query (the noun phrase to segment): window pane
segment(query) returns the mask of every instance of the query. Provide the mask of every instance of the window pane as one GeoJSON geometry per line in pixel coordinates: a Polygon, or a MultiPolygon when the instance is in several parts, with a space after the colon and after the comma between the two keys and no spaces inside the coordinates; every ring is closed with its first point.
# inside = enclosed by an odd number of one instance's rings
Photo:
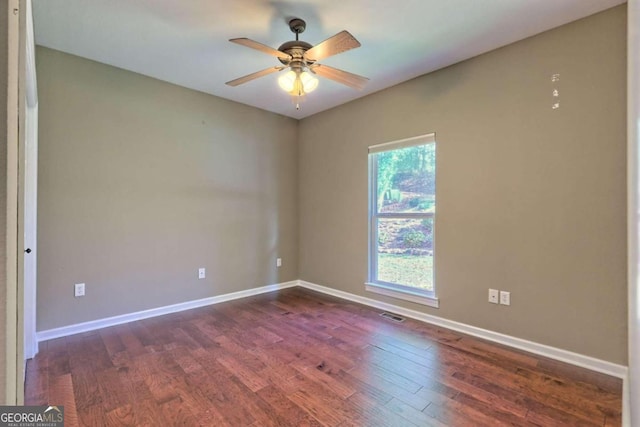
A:
{"type": "Polygon", "coordinates": [[[380,218],[377,223],[378,248],[377,253],[377,280],[394,284],[398,284],[430,291],[433,291],[433,218],[414,219],[380,218]]]}
{"type": "Polygon", "coordinates": [[[435,212],[435,143],[376,153],[377,169],[377,206],[378,212],[391,213],[421,212],[435,212]]]}

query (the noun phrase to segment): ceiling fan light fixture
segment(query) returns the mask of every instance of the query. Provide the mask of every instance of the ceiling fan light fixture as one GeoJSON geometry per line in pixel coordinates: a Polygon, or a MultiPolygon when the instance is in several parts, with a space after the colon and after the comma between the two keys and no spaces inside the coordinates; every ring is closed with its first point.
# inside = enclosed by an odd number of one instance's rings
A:
{"type": "Polygon", "coordinates": [[[300,74],[299,79],[301,80],[303,88],[305,93],[310,93],[314,91],[318,87],[319,81],[318,79],[314,77],[311,73],[305,71],[300,74]]]}
{"type": "Polygon", "coordinates": [[[278,83],[281,89],[290,94],[296,96],[302,96],[313,91],[317,88],[319,82],[317,78],[316,78],[308,72],[304,71],[302,72],[291,70],[284,74],[278,79],[278,83]]]}
{"type": "Polygon", "coordinates": [[[293,91],[295,82],[297,75],[292,69],[279,77],[278,82],[281,89],[289,93],[293,91]]]}

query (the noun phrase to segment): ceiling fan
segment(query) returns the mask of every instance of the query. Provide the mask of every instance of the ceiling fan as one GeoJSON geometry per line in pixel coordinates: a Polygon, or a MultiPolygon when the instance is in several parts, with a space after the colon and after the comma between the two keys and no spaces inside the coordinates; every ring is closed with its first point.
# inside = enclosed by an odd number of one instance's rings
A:
{"type": "Polygon", "coordinates": [[[294,18],[289,21],[289,28],[296,36],[296,40],[285,42],[277,50],[248,38],[235,38],[228,41],[277,57],[283,65],[272,67],[226,82],[229,86],[237,86],[267,75],[289,69],[289,71],[280,77],[278,81],[281,88],[292,95],[297,109],[299,109],[299,102],[304,95],[316,89],[318,81],[313,75],[318,75],[350,87],[361,90],[369,79],[358,75],[318,63],[318,61],[329,57],[362,46],[348,31],[342,31],[314,46],[299,39],[299,35],[306,29],[306,22],[299,18],[294,18]]]}

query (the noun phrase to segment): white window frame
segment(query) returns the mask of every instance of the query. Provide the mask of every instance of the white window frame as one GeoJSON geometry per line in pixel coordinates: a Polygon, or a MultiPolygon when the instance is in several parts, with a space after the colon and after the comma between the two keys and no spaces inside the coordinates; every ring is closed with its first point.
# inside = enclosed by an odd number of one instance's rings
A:
{"type": "MultiPolygon", "coordinates": [[[[433,224],[433,253],[435,258],[435,212],[415,213],[379,213],[377,203],[377,164],[374,160],[375,154],[377,153],[433,143],[436,144],[435,133],[410,138],[381,144],[373,145],[368,148],[368,160],[369,182],[368,194],[369,202],[368,217],[369,233],[368,266],[368,279],[364,286],[367,291],[392,297],[398,299],[410,301],[436,308],[439,308],[439,301],[436,296],[435,269],[435,261],[433,271],[433,291],[427,291],[407,286],[377,280],[378,219],[385,218],[432,218],[433,224]]],[[[436,212],[437,210],[437,196],[436,198],[436,212]]]]}

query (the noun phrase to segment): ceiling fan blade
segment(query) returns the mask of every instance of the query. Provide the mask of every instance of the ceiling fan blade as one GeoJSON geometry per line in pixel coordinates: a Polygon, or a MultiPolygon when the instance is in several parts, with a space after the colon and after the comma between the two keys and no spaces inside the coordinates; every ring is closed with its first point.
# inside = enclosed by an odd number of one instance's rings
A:
{"type": "Polygon", "coordinates": [[[328,66],[320,64],[315,64],[309,69],[313,72],[321,76],[335,81],[361,91],[369,80],[368,78],[338,69],[328,66]]]}
{"type": "Polygon", "coordinates": [[[310,61],[318,61],[323,59],[346,51],[355,48],[362,46],[348,31],[344,30],[339,33],[327,39],[305,52],[305,58],[310,61]]]}
{"type": "Polygon", "coordinates": [[[291,59],[291,56],[285,53],[253,40],[246,38],[235,38],[228,41],[254,49],[273,56],[284,59],[289,60],[291,59]]]}
{"type": "Polygon", "coordinates": [[[272,67],[256,72],[250,74],[230,81],[226,82],[226,84],[234,87],[246,83],[250,81],[284,69],[287,67],[281,66],[276,67],[272,67]]]}

